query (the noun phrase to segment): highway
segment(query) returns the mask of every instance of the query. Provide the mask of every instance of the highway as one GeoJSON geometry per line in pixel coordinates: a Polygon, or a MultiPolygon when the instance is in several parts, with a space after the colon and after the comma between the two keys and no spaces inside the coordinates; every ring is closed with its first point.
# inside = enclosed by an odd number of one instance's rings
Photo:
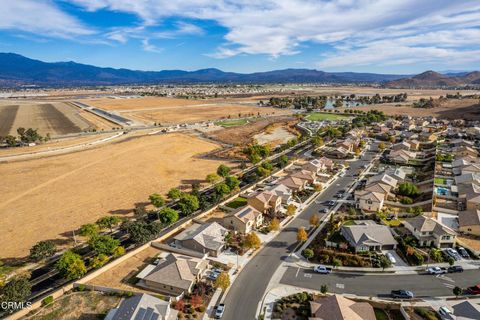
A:
{"type": "Polygon", "coordinates": [[[320,285],[328,285],[328,292],[354,294],[360,296],[376,296],[380,298],[388,297],[391,290],[405,289],[413,292],[416,297],[428,297],[453,296],[452,290],[456,286],[463,288],[475,285],[480,281],[480,270],[466,270],[462,273],[456,273],[439,275],[419,274],[365,274],[357,273],[337,272],[327,275],[314,274],[313,270],[296,267],[288,267],[279,283],[283,284],[316,290],[320,290],[320,285]]]}
{"type": "Polygon", "coordinates": [[[309,218],[312,213],[317,213],[322,220],[326,215],[318,212],[323,208],[322,202],[334,199],[334,196],[339,190],[346,189],[353,183],[355,179],[352,175],[356,172],[364,165],[369,163],[370,161],[360,159],[350,162],[350,167],[345,176],[337,179],[331,186],[327,188],[284,229],[270,242],[266,244],[248,264],[244,268],[233,283],[228,293],[224,302],[226,305],[225,313],[223,319],[229,320],[242,319],[255,319],[258,304],[262,299],[270,280],[277,269],[281,264],[295,248],[297,244],[296,234],[299,227],[309,227],[309,218]]]}

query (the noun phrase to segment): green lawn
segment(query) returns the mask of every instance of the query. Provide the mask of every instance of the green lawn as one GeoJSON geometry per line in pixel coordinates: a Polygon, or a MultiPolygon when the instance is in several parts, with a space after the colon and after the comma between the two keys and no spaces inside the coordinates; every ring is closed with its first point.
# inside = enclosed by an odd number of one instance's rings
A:
{"type": "Polygon", "coordinates": [[[347,220],[343,222],[343,225],[348,226],[352,225],[356,225],[356,224],[354,220],[347,220]]]}
{"type": "Polygon", "coordinates": [[[306,117],[307,120],[313,121],[332,120],[341,120],[349,118],[350,117],[342,115],[326,113],[312,112],[314,113],[309,113],[306,117]]]}
{"type": "Polygon", "coordinates": [[[243,206],[247,205],[247,199],[240,197],[237,198],[227,204],[226,205],[226,206],[231,208],[236,209],[243,206]]]}
{"type": "Polygon", "coordinates": [[[441,184],[445,185],[446,183],[446,179],[442,178],[434,178],[434,183],[437,184],[441,184]]]}
{"type": "Polygon", "coordinates": [[[376,320],[389,320],[389,318],[385,311],[382,309],[374,308],[374,311],[376,320]]]}
{"type": "Polygon", "coordinates": [[[248,123],[248,120],[246,119],[233,119],[229,120],[223,120],[215,122],[216,125],[227,127],[237,126],[244,125],[248,123]]]}

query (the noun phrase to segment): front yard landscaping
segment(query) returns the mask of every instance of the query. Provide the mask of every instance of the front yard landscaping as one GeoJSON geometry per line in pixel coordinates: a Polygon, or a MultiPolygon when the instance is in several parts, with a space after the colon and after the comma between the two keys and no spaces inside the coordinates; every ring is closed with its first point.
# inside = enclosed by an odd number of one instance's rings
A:
{"type": "Polygon", "coordinates": [[[247,205],[247,199],[240,197],[239,197],[226,204],[227,207],[234,209],[236,209],[247,205]]]}

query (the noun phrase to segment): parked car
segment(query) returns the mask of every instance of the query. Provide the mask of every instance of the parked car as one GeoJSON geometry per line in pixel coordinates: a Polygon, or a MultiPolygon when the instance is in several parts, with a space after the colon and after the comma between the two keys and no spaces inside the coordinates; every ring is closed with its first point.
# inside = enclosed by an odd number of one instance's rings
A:
{"type": "Polygon", "coordinates": [[[344,177],[346,174],[345,170],[344,172],[343,170],[339,175],[339,177],[344,177]]]}
{"type": "Polygon", "coordinates": [[[461,256],[459,254],[456,250],[451,248],[448,248],[445,250],[447,254],[455,260],[457,260],[455,261],[461,260],[461,256]]]}
{"type": "Polygon", "coordinates": [[[451,273],[463,272],[464,270],[462,266],[451,266],[448,268],[448,272],[451,273]]]}
{"type": "Polygon", "coordinates": [[[223,316],[225,309],[225,304],[222,303],[220,304],[216,307],[215,315],[215,319],[221,319],[223,316]]]}
{"type": "Polygon", "coordinates": [[[443,274],[448,273],[448,272],[447,268],[435,267],[429,267],[425,270],[430,274],[443,274]]]}
{"type": "Polygon", "coordinates": [[[394,256],[389,252],[388,251],[385,255],[390,261],[392,264],[396,264],[396,260],[394,256]]]}
{"type": "Polygon", "coordinates": [[[468,253],[465,249],[466,248],[460,247],[457,248],[457,249],[461,256],[466,259],[470,259],[470,257],[468,253]]]}
{"type": "Polygon", "coordinates": [[[391,293],[391,297],[395,299],[397,298],[400,299],[410,299],[414,298],[414,294],[410,291],[406,290],[392,290],[391,293]]]}
{"type": "Polygon", "coordinates": [[[444,316],[448,316],[453,314],[453,312],[446,307],[444,306],[442,307],[440,307],[438,313],[439,311],[439,314],[444,316]]]}
{"type": "Polygon", "coordinates": [[[327,202],[327,205],[330,206],[334,206],[336,202],[333,200],[331,200],[327,202]]]}
{"type": "Polygon", "coordinates": [[[324,274],[328,274],[332,272],[332,268],[321,265],[317,265],[319,266],[315,266],[313,270],[315,271],[313,272],[324,274]]]}
{"type": "Polygon", "coordinates": [[[324,208],[318,211],[321,213],[328,213],[329,209],[328,211],[328,208],[324,208]]]}
{"type": "Polygon", "coordinates": [[[466,294],[476,295],[480,294],[480,284],[476,284],[478,285],[467,288],[466,292],[468,293],[466,294]]]}

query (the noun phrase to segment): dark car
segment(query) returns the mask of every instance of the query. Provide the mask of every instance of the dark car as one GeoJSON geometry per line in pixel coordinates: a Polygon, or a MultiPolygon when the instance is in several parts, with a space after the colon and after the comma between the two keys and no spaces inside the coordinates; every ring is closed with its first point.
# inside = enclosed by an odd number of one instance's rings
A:
{"type": "Polygon", "coordinates": [[[452,273],[463,272],[464,270],[462,266],[450,266],[448,269],[448,273],[452,273]]]}
{"type": "Polygon", "coordinates": [[[470,256],[466,250],[464,250],[466,249],[462,247],[458,247],[457,250],[463,258],[468,259],[470,258],[470,256]]]}
{"type": "Polygon", "coordinates": [[[391,297],[395,299],[410,299],[414,298],[414,296],[412,292],[407,290],[392,290],[391,293],[391,297]]]}

